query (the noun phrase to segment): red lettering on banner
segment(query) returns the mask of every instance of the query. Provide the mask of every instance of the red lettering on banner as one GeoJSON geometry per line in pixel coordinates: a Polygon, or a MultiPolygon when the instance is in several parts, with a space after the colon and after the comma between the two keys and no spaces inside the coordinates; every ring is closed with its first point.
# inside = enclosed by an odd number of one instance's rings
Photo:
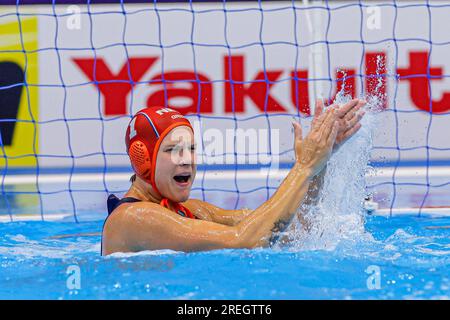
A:
{"type": "Polygon", "coordinates": [[[366,53],[365,58],[366,76],[365,80],[366,86],[366,93],[370,96],[377,96],[380,100],[380,105],[383,109],[387,109],[386,78],[387,73],[386,70],[386,54],[383,52],[369,52],[371,53],[366,53]]]}
{"type": "MultiPolygon", "coordinates": [[[[287,112],[288,108],[278,101],[271,91],[276,82],[286,70],[256,70],[256,76],[250,81],[246,81],[245,74],[245,55],[223,56],[223,67],[225,84],[223,101],[224,113],[243,113],[247,112],[245,104],[247,98],[251,99],[260,112],[274,113],[279,112],[287,112]]],[[[99,90],[104,100],[104,116],[124,115],[128,113],[127,98],[132,89],[160,58],[156,57],[131,57],[121,66],[119,73],[113,73],[103,58],[74,58],[74,62],[79,68],[99,90]]],[[[188,70],[167,72],[152,77],[149,85],[157,90],[151,92],[146,101],[148,106],[159,105],[176,109],[183,113],[198,113],[209,114],[220,111],[214,109],[213,84],[205,74],[188,70]],[[180,105],[175,99],[184,98],[190,102],[185,105],[180,105]]],[[[429,67],[429,53],[425,51],[409,52],[409,66],[397,69],[400,81],[407,81],[409,85],[410,96],[414,106],[421,110],[430,111],[430,103],[433,113],[441,113],[450,111],[450,92],[443,92],[441,100],[432,100],[429,86],[431,81],[444,79],[443,67],[429,67]]],[[[366,52],[365,57],[365,85],[367,94],[377,96],[383,100],[382,107],[387,108],[386,52],[366,52]]],[[[308,81],[308,70],[291,70],[290,75],[290,100],[297,111],[310,116],[308,81]]],[[[336,90],[330,101],[334,100],[337,93],[343,91],[344,95],[356,96],[356,69],[346,68],[336,71],[336,90]]]]}
{"type": "Polygon", "coordinates": [[[441,100],[437,101],[431,100],[429,82],[443,79],[443,68],[439,67],[433,67],[429,66],[429,73],[431,77],[427,77],[427,70],[429,57],[428,56],[428,52],[409,52],[409,60],[410,66],[406,68],[398,68],[397,71],[400,77],[400,81],[408,81],[410,86],[410,95],[413,102],[417,108],[425,111],[430,112],[430,101],[431,103],[431,112],[436,113],[442,113],[450,110],[450,92],[444,92],[441,100]]]}
{"type": "Polygon", "coordinates": [[[261,70],[252,81],[245,81],[244,62],[244,56],[225,56],[223,60],[224,64],[225,96],[225,112],[230,113],[235,112],[240,113],[245,112],[245,107],[244,102],[246,96],[250,98],[261,111],[268,112],[286,112],[286,108],[270,94],[270,89],[283,72],[282,70],[262,72],[261,70]]]}
{"type": "Polygon", "coordinates": [[[205,114],[213,112],[212,103],[213,105],[213,88],[209,79],[204,75],[188,71],[178,71],[176,72],[165,72],[164,77],[165,89],[163,83],[162,74],[160,74],[151,79],[150,85],[156,85],[161,86],[159,90],[151,94],[147,100],[147,107],[159,105],[172,108],[177,110],[184,114],[191,113],[200,113],[205,114]],[[172,102],[174,98],[186,98],[192,101],[190,105],[184,107],[178,106],[172,102]]]}
{"type": "Polygon", "coordinates": [[[333,96],[329,99],[328,104],[331,104],[335,100],[338,93],[340,93],[346,96],[350,95],[353,99],[356,95],[355,81],[355,77],[356,71],[353,69],[338,69],[335,74],[336,84],[336,90],[333,96]]]}
{"type": "Polygon", "coordinates": [[[307,115],[311,115],[309,103],[308,80],[308,71],[306,70],[291,71],[291,100],[293,104],[300,113],[307,115]]]}
{"type": "Polygon", "coordinates": [[[101,58],[94,59],[90,58],[77,58],[73,60],[76,64],[83,72],[98,88],[102,94],[105,100],[104,109],[105,116],[122,115],[127,114],[127,105],[126,100],[127,96],[135,85],[147,71],[159,58],[153,57],[148,58],[129,58],[123,65],[118,74],[113,74],[103,59],[101,58]]]}

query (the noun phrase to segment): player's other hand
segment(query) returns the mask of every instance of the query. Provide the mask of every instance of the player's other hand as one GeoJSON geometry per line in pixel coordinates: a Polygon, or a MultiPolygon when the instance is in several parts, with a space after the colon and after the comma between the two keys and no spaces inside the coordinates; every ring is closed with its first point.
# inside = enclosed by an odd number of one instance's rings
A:
{"type": "Polygon", "coordinates": [[[338,116],[337,108],[330,108],[315,119],[315,123],[308,135],[303,140],[302,135],[302,129],[299,123],[294,121],[293,123],[295,138],[294,147],[296,155],[296,160],[303,167],[310,170],[314,176],[320,172],[324,167],[331,155],[339,129],[338,116]]]}
{"type": "MultiPolygon", "coordinates": [[[[361,108],[366,104],[366,101],[359,99],[353,99],[345,104],[341,106],[333,105],[328,108],[335,108],[337,111],[338,122],[339,126],[337,135],[333,149],[335,152],[341,146],[362,127],[360,121],[365,113],[361,108]]],[[[318,99],[316,102],[314,120],[313,118],[312,127],[316,125],[318,119],[323,113],[324,105],[322,100],[318,99]]]]}

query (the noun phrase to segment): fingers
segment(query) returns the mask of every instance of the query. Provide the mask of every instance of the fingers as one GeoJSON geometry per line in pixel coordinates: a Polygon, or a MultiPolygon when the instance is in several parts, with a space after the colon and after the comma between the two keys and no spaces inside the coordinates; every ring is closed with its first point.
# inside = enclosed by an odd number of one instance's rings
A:
{"type": "Polygon", "coordinates": [[[363,100],[359,100],[358,104],[353,108],[347,112],[347,113],[344,117],[344,119],[348,120],[354,117],[355,113],[356,115],[366,103],[367,102],[363,100]]]}
{"type": "Polygon", "coordinates": [[[353,127],[362,119],[365,114],[365,112],[363,111],[361,112],[355,113],[352,118],[347,121],[347,130],[353,127]]]}
{"type": "Polygon", "coordinates": [[[362,127],[361,123],[357,123],[357,124],[346,132],[344,134],[342,137],[342,143],[349,139],[352,136],[362,127]]]}
{"type": "Polygon", "coordinates": [[[349,112],[358,105],[359,99],[352,99],[352,100],[348,102],[339,108],[339,112],[338,116],[341,118],[342,118],[349,112]]]}
{"type": "Polygon", "coordinates": [[[294,130],[294,134],[295,140],[297,140],[302,141],[302,130],[301,126],[299,122],[293,121],[292,123],[294,130]]]}
{"type": "Polygon", "coordinates": [[[340,144],[344,142],[358,131],[361,127],[360,121],[366,113],[360,109],[366,104],[366,101],[359,99],[353,99],[341,107],[334,105],[324,111],[324,106],[322,101],[318,100],[316,102],[316,113],[314,117],[312,131],[318,139],[320,141],[327,141],[333,137],[334,133],[334,127],[337,126],[337,131],[336,136],[333,141],[337,144],[340,144]]]}
{"type": "Polygon", "coordinates": [[[326,117],[322,124],[320,128],[320,139],[328,139],[333,129],[337,122],[337,113],[336,109],[332,108],[331,108],[326,111],[326,117]]]}
{"type": "Polygon", "coordinates": [[[341,107],[339,108],[338,117],[341,118],[347,117],[350,115],[348,114],[353,114],[358,111],[361,107],[365,105],[367,103],[363,100],[357,99],[352,99],[352,100],[345,104],[341,107]]]}
{"type": "Polygon", "coordinates": [[[332,128],[330,135],[328,136],[327,143],[328,146],[333,146],[335,142],[339,129],[339,125],[337,121],[336,120],[332,128]]]}
{"type": "Polygon", "coordinates": [[[339,118],[340,126],[338,133],[338,142],[342,141],[343,139],[344,134],[358,124],[365,114],[365,112],[360,110],[366,103],[367,102],[363,100],[359,100],[358,104],[347,113],[343,118],[339,118]]]}
{"type": "Polygon", "coordinates": [[[352,113],[351,117],[342,119],[338,119],[338,120],[340,124],[340,129],[338,133],[338,134],[342,134],[351,129],[358,123],[359,123],[365,114],[365,112],[364,111],[360,111],[362,112],[352,113]]]}
{"type": "Polygon", "coordinates": [[[320,116],[323,112],[324,107],[324,103],[323,103],[322,99],[318,99],[316,100],[315,111],[314,109],[315,116],[314,116],[315,118],[320,116]]]}
{"type": "Polygon", "coordinates": [[[322,107],[320,110],[320,114],[316,116],[317,115],[315,115],[311,125],[311,130],[314,131],[318,131],[322,125],[327,115],[327,113],[329,109],[324,113],[323,110],[323,104],[322,102],[322,107]]]}
{"type": "Polygon", "coordinates": [[[367,104],[367,101],[362,99],[359,99],[358,105],[358,109],[359,109],[367,104]]]}
{"type": "Polygon", "coordinates": [[[359,123],[366,113],[365,112],[360,110],[361,107],[364,106],[365,102],[364,100],[361,104],[360,102],[356,108],[355,108],[344,117],[344,119],[340,119],[341,123],[340,134],[342,134],[351,129],[358,123],[359,123]]]}

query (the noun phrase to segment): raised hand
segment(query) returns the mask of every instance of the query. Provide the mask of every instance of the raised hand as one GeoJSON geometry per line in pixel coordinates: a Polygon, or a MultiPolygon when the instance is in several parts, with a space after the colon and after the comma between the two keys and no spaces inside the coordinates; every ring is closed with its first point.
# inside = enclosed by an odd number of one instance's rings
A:
{"type": "Polygon", "coordinates": [[[325,112],[320,114],[317,118],[308,135],[303,140],[302,135],[302,128],[298,122],[293,122],[295,138],[294,147],[296,155],[296,161],[306,168],[312,170],[313,175],[315,175],[321,171],[330,157],[335,142],[339,127],[337,114],[337,110],[334,108],[330,108],[325,112]]]}
{"type": "MultiPolygon", "coordinates": [[[[337,135],[333,149],[335,152],[341,146],[362,127],[360,121],[366,112],[360,110],[366,103],[366,101],[359,99],[354,99],[340,107],[336,105],[330,106],[330,109],[333,108],[337,110],[338,126],[339,124],[337,135]]],[[[324,107],[322,100],[318,99],[316,102],[315,113],[314,118],[312,123],[312,127],[315,126],[320,116],[322,115],[324,107]]]]}

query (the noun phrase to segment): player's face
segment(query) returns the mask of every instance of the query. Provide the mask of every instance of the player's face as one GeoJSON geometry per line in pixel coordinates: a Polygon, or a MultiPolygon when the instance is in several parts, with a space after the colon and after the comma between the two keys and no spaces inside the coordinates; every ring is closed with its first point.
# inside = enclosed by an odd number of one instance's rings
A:
{"type": "Polygon", "coordinates": [[[186,126],[181,126],[173,129],[163,140],[158,151],[155,176],[155,182],[162,196],[176,202],[183,202],[188,200],[193,181],[196,173],[196,159],[194,137],[192,130],[186,126]]]}

